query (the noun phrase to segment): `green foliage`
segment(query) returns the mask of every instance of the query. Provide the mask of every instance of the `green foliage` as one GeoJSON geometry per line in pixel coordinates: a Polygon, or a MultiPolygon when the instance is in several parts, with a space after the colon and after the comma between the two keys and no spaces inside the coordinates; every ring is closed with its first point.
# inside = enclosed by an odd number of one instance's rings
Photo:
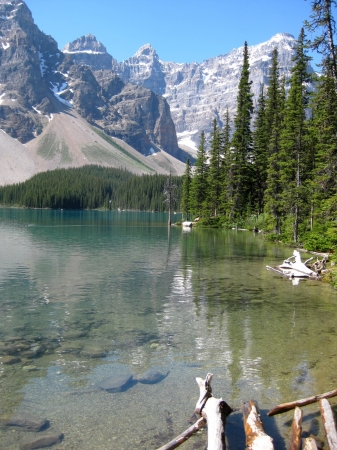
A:
{"type": "Polygon", "coordinates": [[[198,225],[199,226],[207,228],[219,228],[222,224],[222,220],[221,216],[215,216],[211,217],[209,216],[207,217],[203,217],[199,220],[198,225]]]}
{"type": "Polygon", "coordinates": [[[200,142],[197,153],[197,157],[194,166],[194,172],[190,188],[190,199],[191,209],[194,214],[201,216],[203,212],[204,205],[206,201],[206,197],[208,181],[208,171],[206,147],[206,140],[204,131],[201,131],[200,142]]]}
{"type": "Polygon", "coordinates": [[[191,188],[191,172],[190,161],[191,160],[187,159],[185,173],[183,179],[182,189],[181,206],[181,210],[186,220],[190,219],[189,218],[190,213],[191,209],[191,192],[190,194],[191,188]]]}
{"type": "Polygon", "coordinates": [[[237,112],[234,121],[235,129],[231,144],[231,161],[230,165],[232,170],[231,179],[232,186],[231,187],[232,209],[231,207],[230,217],[235,218],[246,213],[248,204],[250,201],[252,165],[251,164],[252,143],[251,120],[253,112],[253,95],[251,92],[251,82],[249,79],[250,72],[249,67],[249,59],[247,42],[244,43],[243,64],[238,88],[237,105],[237,112]]]}
{"type": "MultiPolygon", "coordinates": [[[[74,169],[61,169],[40,173],[23,183],[8,186],[0,187],[0,204],[7,206],[16,206],[34,208],[90,209],[103,208],[165,211],[163,190],[166,179],[166,175],[135,175],[122,169],[106,168],[93,165],[74,169]]],[[[171,177],[177,188],[178,205],[179,204],[182,181],[182,177],[171,177]]]]}

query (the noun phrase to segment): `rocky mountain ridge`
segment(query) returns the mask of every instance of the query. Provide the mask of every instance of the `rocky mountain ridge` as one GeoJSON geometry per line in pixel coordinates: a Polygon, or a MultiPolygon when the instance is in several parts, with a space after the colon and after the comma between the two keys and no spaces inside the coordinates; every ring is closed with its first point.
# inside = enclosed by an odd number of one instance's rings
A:
{"type": "MultiPolygon", "coordinates": [[[[142,162],[143,172],[165,172],[182,173],[184,164],[173,161],[179,152],[174,124],[171,118],[168,104],[164,98],[143,87],[125,83],[111,70],[105,70],[101,68],[104,57],[105,47],[89,36],[82,45],[86,46],[86,55],[89,44],[94,55],[103,55],[98,72],[85,63],[77,64],[71,55],[73,50],[80,51],[80,46],[69,46],[68,53],[59,51],[56,41],[39,30],[35,24],[31,12],[22,0],[0,0],[0,130],[30,148],[38,149],[41,136],[48,136],[49,130],[57,124],[64,127],[66,117],[72,123],[80,119],[86,120],[88,130],[92,125],[111,138],[119,138],[125,142],[124,153],[128,145],[143,155],[158,155],[159,164],[142,162]],[[62,116],[62,120],[56,121],[57,116],[62,116]]],[[[69,133],[67,143],[62,137],[51,145],[53,152],[42,151],[40,155],[45,155],[46,160],[53,159],[53,163],[46,164],[47,168],[54,167],[56,162],[62,167],[70,167],[88,160],[84,154],[79,158],[70,152],[77,151],[76,145],[83,141],[81,137],[69,133]],[[67,148],[70,153],[67,157],[58,158],[62,152],[62,148],[67,148]]],[[[105,158],[105,164],[142,172],[138,164],[134,168],[128,163],[125,167],[122,161],[124,155],[116,153],[116,145],[108,149],[116,158],[105,158]]],[[[0,153],[5,158],[12,170],[16,167],[9,150],[1,149],[0,153]]],[[[95,150],[96,158],[90,157],[91,163],[99,163],[102,159],[100,153],[95,150]]],[[[89,132],[89,141],[97,142],[89,132]]],[[[13,145],[14,153],[18,156],[17,147],[13,145]]],[[[32,158],[38,159],[38,155],[31,154],[32,158]]],[[[34,164],[39,167],[46,165],[34,164]]],[[[18,177],[13,176],[16,182],[18,177]]],[[[4,177],[8,183],[8,177],[4,177]]]]}
{"type": "MultiPolygon", "coordinates": [[[[235,49],[226,54],[206,60],[201,63],[181,64],[161,61],[155,50],[148,44],[139,49],[134,56],[120,63],[115,69],[125,82],[143,85],[166,98],[170,106],[171,113],[179,138],[179,142],[198,142],[200,130],[210,131],[212,119],[216,117],[219,123],[223,121],[227,106],[233,120],[236,109],[237,89],[241,72],[243,57],[243,47],[235,49]]],[[[250,77],[252,84],[252,91],[256,101],[260,92],[262,82],[266,85],[274,47],[278,50],[279,59],[280,75],[288,78],[293,64],[292,60],[295,53],[296,41],[292,35],[285,33],[279,33],[266,42],[249,47],[250,77]]]]}
{"type": "MultiPolygon", "coordinates": [[[[240,77],[243,57],[243,47],[235,49],[226,54],[206,60],[201,63],[178,63],[162,61],[149,43],[139,49],[132,57],[119,63],[111,56],[112,69],[122,78],[124,82],[142,86],[166,98],[170,106],[171,115],[182,147],[185,143],[190,151],[195,151],[201,129],[210,132],[212,119],[216,117],[221,125],[227,106],[233,120],[236,110],[237,89],[240,77]]],[[[274,48],[278,49],[279,59],[280,75],[288,78],[293,64],[292,60],[295,53],[296,41],[292,35],[285,33],[279,33],[266,42],[249,47],[250,63],[250,76],[252,83],[252,91],[256,100],[260,92],[262,82],[266,84],[274,48]]],[[[81,52],[72,56],[77,60],[84,63],[83,54],[86,49],[82,45],[81,52]]],[[[93,67],[98,67],[96,56],[91,54],[91,62],[87,63],[93,67]]],[[[78,46],[74,40],[73,49],[78,46]]],[[[85,38],[81,38],[77,41],[83,42],[85,38]]],[[[87,47],[88,52],[92,49],[87,47]]]]}

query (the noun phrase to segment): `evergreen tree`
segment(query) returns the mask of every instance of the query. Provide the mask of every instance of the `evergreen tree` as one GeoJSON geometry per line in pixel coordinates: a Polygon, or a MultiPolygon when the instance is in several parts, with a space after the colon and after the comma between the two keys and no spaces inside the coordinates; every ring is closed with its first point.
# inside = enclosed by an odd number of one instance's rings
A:
{"type": "Polygon", "coordinates": [[[226,215],[231,211],[230,202],[232,181],[231,178],[231,166],[230,155],[231,135],[231,131],[229,111],[227,106],[224,122],[224,124],[221,135],[222,147],[222,161],[220,177],[221,188],[220,197],[221,212],[226,215]]]}
{"type": "Polygon", "coordinates": [[[216,118],[214,118],[213,123],[213,129],[211,135],[211,144],[208,177],[207,202],[212,216],[216,216],[220,202],[220,196],[222,184],[221,171],[222,157],[221,138],[221,134],[220,129],[218,126],[216,118]]]}
{"type": "Polygon", "coordinates": [[[200,142],[197,153],[197,157],[194,166],[194,171],[191,183],[190,192],[190,202],[192,211],[199,216],[202,216],[205,201],[206,201],[207,184],[208,170],[207,162],[206,141],[205,134],[202,130],[200,138],[200,142]]]}
{"type": "Polygon", "coordinates": [[[171,218],[172,208],[174,204],[177,200],[175,192],[177,187],[173,182],[172,179],[172,175],[170,170],[170,173],[166,180],[163,193],[164,193],[164,203],[166,204],[166,208],[168,212],[168,226],[171,226],[171,218]]]}
{"type": "Polygon", "coordinates": [[[316,33],[318,29],[321,29],[321,34],[317,35],[314,40],[308,42],[309,46],[313,49],[324,55],[324,59],[328,60],[331,67],[331,73],[335,81],[335,87],[337,83],[337,62],[336,47],[334,41],[336,30],[336,24],[333,16],[332,9],[333,6],[337,6],[336,0],[315,0],[311,2],[312,12],[309,21],[305,21],[305,26],[310,33],[316,33]]]}
{"type": "Polygon", "coordinates": [[[312,168],[311,165],[309,135],[308,125],[306,119],[306,111],[309,101],[309,93],[306,86],[311,79],[311,77],[307,70],[310,57],[306,55],[305,36],[304,30],[302,27],[297,43],[296,53],[294,59],[295,64],[292,70],[292,74],[290,80],[290,88],[288,97],[286,101],[284,116],[284,124],[281,137],[282,163],[282,169],[281,178],[283,186],[283,191],[282,195],[287,214],[293,216],[293,240],[297,243],[299,234],[299,225],[303,221],[306,214],[307,205],[310,204],[308,187],[308,183],[312,168]]]}
{"type": "Polygon", "coordinates": [[[265,210],[272,218],[274,231],[279,234],[281,231],[281,222],[283,211],[281,200],[282,185],[281,180],[280,146],[281,130],[283,125],[283,121],[285,98],[285,80],[280,81],[278,57],[278,50],[275,48],[272,55],[272,62],[270,72],[268,78],[268,86],[265,111],[265,124],[269,134],[267,160],[266,187],[264,195],[265,210]]]}
{"type": "Polygon", "coordinates": [[[321,216],[326,220],[331,219],[328,205],[331,198],[335,196],[337,192],[337,182],[336,178],[337,162],[337,93],[335,87],[334,77],[331,64],[328,61],[323,67],[323,73],[319,78],[317,84],[317,88],[312,101],[313,118],[311,122],[311,130],[314,136],[315,148],[315,178],[313,182],[315,194],[316,202],[320,207],[321,216]]]}
{"type": "Polygon", "coordinates": [[[253,111],[253,103],[251,89],[251,82],[249,79],[250,72],[249,67],[249,58],[247,41],[245,41],[243,55],[243,64],[238,88],[237,105],[237,111],[234,120],[235,129],[232,140],[231,158],[232,170],[232,177],[233,189],[231,202],[232,206],[231,217],[234,218],[244,215],[249,207],[248,203],[250,198],[251,164],[252,141],[251,122],[253,111]]]}
{"type": "Polygon", "coordinates": [[[267,126],[266,113],[266,102],[264,92],[264,86],[262,84],[257,106],[257,111],[254,123],[253,142],[253,164],[254,169],[253,174],[254,178],[253,181],[254,203],[255,205],[254,210],[256,210],[257,214],[262,214],[264,207],[264,194],[266,187],[268,155],[269,131],[267,126]]]}
{"type": "Polygon", "coordinates": [[[181,206],[181,210],[182,212],[184,217],[188,220],[191,209],[191,175],[191,169],[189,157],[186,162],[186,166],[184,175],[183,180],[182,189],[181,206]]]}

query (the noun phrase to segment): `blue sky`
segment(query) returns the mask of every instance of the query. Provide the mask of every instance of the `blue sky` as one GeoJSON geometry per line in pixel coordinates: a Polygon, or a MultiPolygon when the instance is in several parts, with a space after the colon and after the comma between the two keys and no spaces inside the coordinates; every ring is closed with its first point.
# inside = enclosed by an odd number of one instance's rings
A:
{"type": "Polygon", "coordinates": [[[109,53],[119,61],[129,58],[144,44],[149,43],[155,48],[160,58],[165,61],[184,62],[200,61],[226,53],[235,48],[242,46],[245,40],[251,45],[266,41],[279,32],[286,32],[292,34],[297,38],[304,20],[309,18],[310,10],[310,0],[130,0],[25,0],[32,13],[34,20],[40,29],[54,38],[58,43],[60,50],[68,42],[89,33],[93,34],[106,46],[109,53]]]}

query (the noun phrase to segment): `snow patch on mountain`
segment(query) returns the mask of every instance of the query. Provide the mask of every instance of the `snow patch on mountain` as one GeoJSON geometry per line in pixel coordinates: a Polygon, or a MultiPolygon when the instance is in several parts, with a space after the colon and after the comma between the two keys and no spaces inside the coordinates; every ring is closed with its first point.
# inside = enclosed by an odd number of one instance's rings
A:
{"type": "MultiPolygon", "coordinates": [[[[150,44],[146,44],[137,51],[134,56],[118,64],[114,68],[125,82],[144,86],[165,97],[168,101],[180,144],[191,145],[198,143],[200,131],[210,132],[212,120],[216,117],[221,126],[227,107],[233,121],[236,110],[236,100],[243,59],[243,47],[235,49],[226,54],[206,60],[201,63],[178,63],[161,61],[150,44]]],[[[250,77],[252,84],[252,90],[256,102],[261,89],[261,84],[267,84],[273,49],[278,49],[279,59],[280,75],[289,78],[293,63],[292,59],[295,53],[296,41],[294,37],[287,33],[278,33],[269,40],[263,43],[249,47],[250,77]]]]}

